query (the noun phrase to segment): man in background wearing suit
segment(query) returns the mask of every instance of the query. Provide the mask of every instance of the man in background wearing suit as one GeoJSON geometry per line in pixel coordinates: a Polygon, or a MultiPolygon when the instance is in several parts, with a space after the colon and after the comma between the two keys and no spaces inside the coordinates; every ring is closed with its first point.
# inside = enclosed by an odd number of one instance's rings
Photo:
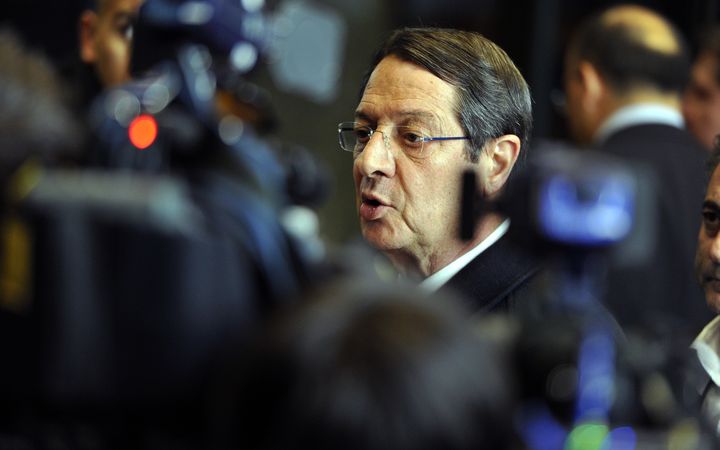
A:
{"type": "Polygon", "coordinates": [[[607,277],[605,303],[623,327],[635,326],[663,333],[673,331],[691,339],[709,319],[702,306],[701,294],[696,285],[692,269],[699,219],[697,208],[704,189],[704,161],[706,153],[684,128],[679,101],[689,73],[689,56],[683,37],[668,21],[652,11],[638,6],[620,5],[606,10],[584,22],[573,37],[567,50],[565,65],[565,86],[570,130],[579,144],[592,147],[646,167],[656,180],[656,214],[651,220],[656,229],[650,257],[632,266],[611,268],[607,277]]]}
{"type": "Polygon", "coordinates": [[[698,54],[692,66],[690,81],[683,98],[683,114],[686,121],[688,130],[695,136],[706,149],[712,150],[716,137],[720,132],[720,27],[715,27],[707,32],[702,40],[698,54]]]}

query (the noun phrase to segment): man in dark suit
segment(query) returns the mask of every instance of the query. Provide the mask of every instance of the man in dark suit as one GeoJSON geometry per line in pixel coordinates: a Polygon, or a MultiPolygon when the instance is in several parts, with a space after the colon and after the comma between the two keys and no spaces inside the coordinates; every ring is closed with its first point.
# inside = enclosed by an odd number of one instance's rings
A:
{"type": "Polygon", "coordinates": [[[655,331],[660,327],[687,336],[695,335],[708,319],[692,271],[697,229],[699,225],[698,205],[703,194],[705,152],[684,128],[679,100],[689,72],[689,55],[683,38],[673,26],[654,12],[638,6],[623,5],[611,8],[587,20],[575,34],[567,50],[565,68],[565,85],[570,128],[578,142],[618,156],[646,168],[653,175],[657,185],[654,194],[657,210],[651,221],[656,231],[648,258],[627,267],[612,267],[607,276],[605,302],[623,326],[638,326],[655,331]]]}
{"type": "Polygon", "coordinates": [[[476,172],[481,195],[492,199],[501,192],[529,135],[531,127],[531,101],[528,87],[521,74],[503,50],[477,33],[443,29],[420,28],[398,30],[389,37],[375,57],[362,88],[362,97],[351,122],[339,124],[340,147],[354,154],[353,173],[362,235],[371,245],[385,253],[400,272],[410,278],[422,279],[422,286],[432,291],[448,284],[470,299],[475,310],[507,309],[512,296],[536,271],[535,263],[510,245],[504,237],[510,222],[495,214],[487,214],[478,221],[473,238],[467,242],[460,239],[460,203],[461,175],[467,168],[476,172]]]}

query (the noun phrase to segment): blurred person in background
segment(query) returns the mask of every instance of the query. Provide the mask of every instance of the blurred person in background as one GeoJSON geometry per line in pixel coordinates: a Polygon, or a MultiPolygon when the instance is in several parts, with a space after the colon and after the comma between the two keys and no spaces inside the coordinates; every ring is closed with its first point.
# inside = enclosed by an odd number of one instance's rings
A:
{"type": "Polygon", "coordinates": [[[104,87],[111,87],[130,80],[129,71],[133,32],[133,21],[143,0],[95,0],[93,9],[87,9],[82,12],[79,21],[79,34],[80,56],[84,63],[93,65],[99,80],[104,87]]]}
{"type": "Polygon", "coordinates": [[[701,42],[698,54],[692,66],[690,81],[683,98],[683,113],[688,129],[706,149],[712,150],[716,137],[720,132],[720,27],[715,27],[706,34],[701,42]]]}
{"type": "Polygon", "coordinates": [[[422,280],[422,287],[431,291],[444,287],[456,290],[470,300],[475,311],[505,311],[515,308],[519,294],[537,271],[537,263],[512,245],[505,236],[510,222],[496,214],[487,214],[478,221],[471,241],[460,240],[460,207],[461,177],[464,170],[476,171],[482,198],[494,199],[501,192],[531,132],[531,103],[529,89],[523,77],[505,52],[480,34],[448,29],[410,28],[394,31],[377,53],[363,82],[361,99],[355,111],[353,122],[343,122],[339,126],[341,148],[353,154],[353,175],[362,235],[368,243],[388,256],[397,270],[408,278],[422,280]]]}
{"type": "Polygon", "coordinates": [[[132,49],[133,23],[143,0],[89,0],[78,18],[78,58],[75,63],[63,68],[63,74],[69,85],[73,88],[76,102],[79,108],[84,109],[103,89],[119,85],[130,80],[130,65],[132,49]]]}
{"type": "Polygon", "coordinates": [[[33,181],[34,169],[44,163],[52,163],[74,152],[74,148],[83,140],[78,134],[79,129],[65,103],[63,88],[50,62],[40,55],[32,52],[8,29],[0,29],[0,189],[3,194],[0,225],[2,235],[0,242],[0,307],[7,307],[6,311],[23,312],[29,300],[29,238],[26,228],[18,220],[13,211],[14,204],[33,181]]]}
{"type": "Polygon", "coordinates": [[[699,303],[701,296],[691,269],[699,220],[695,210],[703,191],[705,151],[684,128],[679,101],[689,73],[689,56],[684,39],[668,21],[652,11],[639,6],[621,5],[606,10],[587,19],[575,33],[566,52],[565,81],[569,126],[577,142],[646,168],[657,182],[657,189],[651,195],[656,204],[656,215],[649,220],[656,234],[650,238],[650,256],[630,266],[609,268],[604,301],[623,327],[639,325],[654,330],[669,326],[689,342],[709,318],[699,303]]]}
{"type": "Polygon", "coordinates": [[[42,160],[53,160],[58,158],[63,150],[71,149],[79,140],[77,134],[78,130],[64,102],[63,87],[49,61],[42,56],[32,52],[23,45],[10,29],[0,29],[0,181],[4,189],[9,176],[19,168],[21,164],[31,158],[42,160]]]}
{"type": "Polygon", "coordinates": [[[247,371],[235,407],[239,408],[239,421],[229,428],[239,434],[247,448],[272,449],[411,449],[498,450],[518,447],[512,428],[512,384],[494,344],[474,331],[474,324],[457,305],[454,297],[428,294],[413,286],[392,286],[353,279],[327,284],[309,295],[310,300],[277,317],[263,333],[252,357],[245,360],[247,371]]]}

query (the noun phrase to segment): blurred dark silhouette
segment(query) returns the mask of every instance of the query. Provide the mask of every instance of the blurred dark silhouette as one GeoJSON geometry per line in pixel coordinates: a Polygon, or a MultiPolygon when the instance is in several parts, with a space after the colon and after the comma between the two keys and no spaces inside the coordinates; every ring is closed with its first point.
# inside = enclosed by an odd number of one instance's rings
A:
{"type": "Polygon", "coordinates": [[[459,309],[452,298],[439,295],[430,298],[414,287],[383,284],[358,278],[325,286],[309,296],[309,301],[277,318],[260,338],[253,354],[242,366],[246,371],[233,406],[238,409],[237,421],[228,425],[249,448],[268,449],[487,449],[513,448],[511,382],[492,346],[474,331],[465,311],[459,309]]]}
{"type": "MultiPolygon", "coordinates": [[[[13,227],[12,243],[5,246],[8,282],[4,285],[13,296],[15,326],[0,329],[7,369],[2,372],[2,414],[9,417],[7,432],[21,441],[55,439],[72,448],[81,447],[84,440],[92,440],[96,448],[202,447],[205,426],[202,403],[206,383],[227,349],[239,346],[275,307],[293,299],[310,279],[310,268],[323,257],[312,213],[307,207],[323,189],[310,182],[321,179],[321,170],[311,171],[307,159],[283,166],[268,142],[258,138],[252,127],[226,110],[215,111],[214,66],[209,49],[220,40],[224,45],[217,53],[230,52],[234,45],[249,45],[244,19],[256,22],[264,13],[256,7],[251,13],[235,2],[201,2],[216,21],[227,20],[226,33],[214,33],[216,22],[205,24],[204,33],[178,18],[172,40],[162,33],[153,36],[168,45],[169,53],[157,54],[151,64],[155,72],[107,91],[95,101],[89,129],[95,134],[91,155],[110,155],[92,168],[62,168],[39,164],[18,173],[13,207],[21,214],[22,227],[13,227]],[[140,148],[132,139],[131,123],[141,115],[157,125],[148,146],[140,148]],[[63,436],[55,437],[47,428],[56,423],[63,436]]],[[[0,86],[8,113],[23,113],[24,100],[32,107],[36,91],[45,103],[16,120],[12,114],[2,126],[13,145],[18,141],[39,156],[64,143],[65,136],[58,129],[72,133],[71,126],[62,127],[48,90],[12,91],[15,81],[20,86],[43,78],[42,66],[27,74],[22,55],[11,53],[0,73],[19,67],[19,79],[0,86]]],[[[185,2],[149,0],[144,28],[163,28],[154,12],[180,9],[185,2]]]]}
{"type": "Polygon", "coordinates": [[[67,108],[62,85],[50,63],[38,53],[33,53],[19,40],[11,29],[0,29],[0,182],[5,183],[9,174],[19,167],[21,163],[32,157],[50,161],[56,160],[82,140],[77,124],[67,108]]]}
{"type": "Polygon", "coordinates": [[[28,223],[18,210],[18,203],[33,185],[37,172],[42,165],[54,163],[72,153],[82,138],[71,113],[64,103],[62,86],[48,60],[24,46],[11,29],[0,29],[0,198],[0,305],[0,353],[4,362],[0,377],[4,399],[0,407],[0,434],[17,432],[26,418],[28,400],[32,400],[37,373],[30,374],[28,370],[37,357],[28,351],[34,344],[36,336],[28,315],[33,306],[32,267],[32,251],[34,243],[28,223]]]}

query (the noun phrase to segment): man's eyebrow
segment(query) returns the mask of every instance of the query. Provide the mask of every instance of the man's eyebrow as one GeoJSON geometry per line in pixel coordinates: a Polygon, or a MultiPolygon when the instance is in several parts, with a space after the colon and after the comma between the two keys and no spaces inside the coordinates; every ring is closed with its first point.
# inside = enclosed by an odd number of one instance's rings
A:
{"type": "Polygon", "coordinates": [[[354,115],[355,119],[358,120],[362,120],[368,122],[372,122],[372,119],[367,114],[362,111],[356,111],[354,115]]]}
{"type": "MultiPolygon", "coordinates": [[[[413,120],[420,120],[433,125],[437,124],[438,120],[436,115],[428,111],[422,110],[407,110],[405,111],[401,111],[393,114],[393,116],[399,118],[398,122],[407,122],[413,120]]],[[[355,111],[355,118],[366,121],[372,122],[373,120],[368,114],[361,110],[355,111]]]]}
{"type": "Polygon", "coordinates": [[[415,120],[420,120],[425,123],[432,125],[436,125],[438,121],[437,116],[429,111],[417,110],[413,110],[411,111],[402,111],[399,115],[404,121],[415,120]]]}

